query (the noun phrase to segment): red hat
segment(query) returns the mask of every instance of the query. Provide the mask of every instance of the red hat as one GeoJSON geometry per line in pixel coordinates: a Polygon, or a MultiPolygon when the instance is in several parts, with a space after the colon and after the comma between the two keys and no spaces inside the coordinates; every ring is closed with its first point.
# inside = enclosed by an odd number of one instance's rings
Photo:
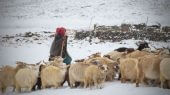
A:
{"type": "Polygon", "coordinates": [[[56,29],[56,33],[61,36],[64,36],[66,31],[67,30],[63,27],[60,27],[56,29]]]}

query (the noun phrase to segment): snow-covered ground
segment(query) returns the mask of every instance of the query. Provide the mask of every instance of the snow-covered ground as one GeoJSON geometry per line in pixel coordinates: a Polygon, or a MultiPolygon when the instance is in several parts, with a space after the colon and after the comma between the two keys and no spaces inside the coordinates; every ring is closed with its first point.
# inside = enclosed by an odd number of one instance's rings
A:
{"type": "MultiPolygon", "coordinates": [[[[33,92],[30,93],[30,92],[18,94],[19,93],[13,93],[13,95],[169,95],[170,91],[170,90],[166,89],[161,89],[157,87],[151,87],[143,86],[143,85],[137,88],[136,86],[135,88],[135,84],[128,83],[122,84],[121,85],[120,81],[115,81],[111,82],[108,82],[104,84],[104,88],[103,89],[99,89],[91,88],[93,89],[88,88],[84,89],[85,88],[75,88],[71,89],[71,88],[65,85],[66,86],[56,89],[52,88],[50,89],[46,89],[33,92]]],[[[12,93],[7,93],[7,95],[9,95],[12,93]]]]}
{"type": "MultiPolygon", "coordinates": [[[[54,32],[56,27],[60,26],[64,26],[68,29],[91,29],[93,24],[111,25],[115,25],[123,23],[139,23],[146,22],[148,16],[148,24],[155,24],[158,22],[164,25],[170,25],[170,1],[168,0],[0,0],[0,37],[9,34],[9,35],[18,33],[29,32],[52,31],[54,32]]],[[[137,88],[136,88],[134,84],[129,83],[121,84],[120,81],[106,82],[103,89],[86,89],[80,88],[70,89],[65,83],[65,86],[58,89],[46,89],[28,93],[21,93],[20,95],[76,95],[114,95],[112,94],[121,95],[170,95],[170,90],[164,89],[157,87],[148,87],[143,85],[137,88]]],[[[50,38],[46,40],[42,40],[41,44],[37,44],[36,42],[30,43],[25,43],[17,44],[8,42],[6,43],[0,43],[0,66],[7,65],[15,65],[15,61],[23,61],[29,63],[34,63],[38,62],[42,60],[48,60],[50,46],[53,39],[50,38]]],[[[85,58],[93,53],[100,52],[103,54],[105,54],[121,46],[137,48],[136,44],[137,40],[125,40],[118,42],[113,43],[111,42],[99,43],[98,44],[99,40],[94,38],[91,45],[87,40],[73,40],[73,36],[74,32],[68,31],[71,33],[69,34],[68,49],[69,53],[73,59],[73,61],[77,59],[85,58]]],[[[148,41],[152,49],[155,49],[151,46],[159,47],[157,48],[166,47],[170,47],[170,42],[156,42],[148,41]]],[[[18,95],[18,93],[14,93],[9,90],[5,95],[18,95]]]]}

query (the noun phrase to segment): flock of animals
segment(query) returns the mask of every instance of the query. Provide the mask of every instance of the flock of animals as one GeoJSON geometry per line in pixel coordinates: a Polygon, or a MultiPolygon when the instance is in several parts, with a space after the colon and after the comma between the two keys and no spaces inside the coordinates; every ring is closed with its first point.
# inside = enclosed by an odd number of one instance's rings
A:
{"type": "Polygon", "coordinates": [[[150,51],[148,43],[144,42],[146,43],[141,43],[137,49],[129,48],[124,47],[116,49],[105,55],[101,57],[101,53],[96,53],[89,56],[88,58],[77,60],[73,63],[71,65],[67,65],[63,62],[63,58],[59,57],[54,57],[53,61],[46,62],[42,61],[38,63],[34,64],[29,64],[22,62],[16,62],[16,67],[9,66],[7,65],[0,68],[0,90],[2,93],[5,92],[7,87],[13,87],[13,91],[21,92],[23,88],[27,88],[28,91],[32,91],[38,89],[43,89],[52,87],[57,88],[62,86],[67,81],[68,85],[72,88],[81,86],[81,87],[85,88],[89,87],[90,88],[94,87],[99,88],[103,87],[102,83],[106,81],[112,81],[116,79],[121,80],[121,83],[125,83],[127,81],[134,83],[136,83],[136,87],[138,87],[140,83],[148,85],[153,84],[162,88],[170,88],[170,57],[169,50],[165,49],[159,49],[154,51],[150,51]],[[116,75],[119,75],[117,79],[116,75]]]}

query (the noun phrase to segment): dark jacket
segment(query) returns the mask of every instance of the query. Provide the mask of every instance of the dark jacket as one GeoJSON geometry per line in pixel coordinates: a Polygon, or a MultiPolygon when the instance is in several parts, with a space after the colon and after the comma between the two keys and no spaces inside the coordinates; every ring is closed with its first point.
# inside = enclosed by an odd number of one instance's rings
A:
{"type": "Polygon", "coordinates": [[[63,62],[67,64],[70,64],[72,60],[72,59],[68,53],[67,50],[67,40],[68,36],[67,35],[65,41],[64,38],[64,37],[59,35],[55,35],[55,37],[52,43],[50,50],[50,56],[49,61],[52,57],[59,56],[61,55],[61,51],[62,49],[62,58],[64,58],[64,61],[63,62]],[[62,43],[63,45],[63,51],[62,48],[62,43]],[[64,43],[62,42],[64,41],[64,43]]]}

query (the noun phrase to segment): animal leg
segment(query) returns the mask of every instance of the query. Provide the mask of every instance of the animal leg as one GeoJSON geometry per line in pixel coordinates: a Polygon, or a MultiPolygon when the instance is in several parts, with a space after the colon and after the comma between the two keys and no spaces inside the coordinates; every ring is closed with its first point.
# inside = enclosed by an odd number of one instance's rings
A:
{"type": "Polygon", "coordinates": [[[2,87],[2,93],[5,93],[6,89],[6,86],[2,87]]]}
{"type": "Polygon", "coordinates": [[[84,88],[87,88],[88,82],[88,80],[86,78],[84,81],[84,88]]]}
{"type": "Polygon", "coordinates": [[[74,79],[70,76],[69,77],[69,82],[70,80],[69,84],[70,82],[70,87],[73,88],[75,83],[74,79]]]}
{"type": "Polygon", "coordinates": [[[21,88],[17,83],[16,88],[16,92],[21,92],[21,88]]]}
{"type": "Polygon", "coordinates": [[[124,74],[125,74],[123,68],[121,71],[121,83],[125,83],[126,82],[126,78],[124,74]]]}
{"type": "Polygon", "coordinates": [[[161,83],[160,87],[163,88],[164,88],[164,84],[166,80],[165,79],[161,73],[160,75],[160,79],[161,83]]]}

